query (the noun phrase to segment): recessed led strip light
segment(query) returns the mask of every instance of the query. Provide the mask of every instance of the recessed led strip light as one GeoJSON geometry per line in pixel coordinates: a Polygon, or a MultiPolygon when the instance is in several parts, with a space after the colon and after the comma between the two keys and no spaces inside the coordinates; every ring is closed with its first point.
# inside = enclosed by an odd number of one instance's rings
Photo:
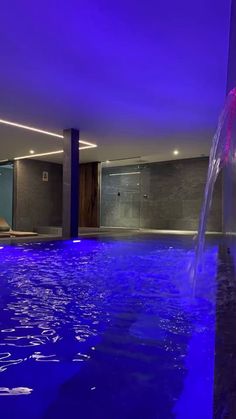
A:
{"type": "Polygon", "coordinates": [[[140,171],[136,171],[138,172],[129,172],[113,173],[109,174],[109,176],[118,176],[133,175],[140,174],[140,171]]]}
{"type": "MultiPolygon", "coordinates": [[[[57,154],[61,154],[65,151],[61,150],[59,150],[55,151],[42,153],[33,154],[17,157],[14,158],[14,160],[19,160],[23,159],[30,158],[40,157],[53,155],[57,154]]],[[[89,146],[79,147],[79,150],[89,149],[92,148],[97,147],[97,145],[93,145],[89,146]]]]}
{"type": "MultiPolygon", "coordinates": [[[[25,125],[10,121],[2,119],[0,119],[0,123],[3,124],[15,127],[24,129],[35,132],[63,139],[64,137],[63,135],[56,133],[40,129],[25,125]]],[[[14,160],[18,160],[28,158],[32,158],[50,155],[63,153],[63,150],[58,150],[56,151],[43,153],[33,154],[28,155],[19,157],[15,157],[14,160]]],[[[84,140],[79,140],[79,144],[82,144],[83,146],[78,148],[80,149],[78,150],[83,150],[97,147],[97,145],[84,140]]]]}
{"type": "Polygon", "coordinates": [[[36,128],[21,124],[14,122],[9,121],[1,119],[0,118],[0,123],[3,124],[7,125],[24,129],[39,133],[40,133],[51,136],[59,138],[64,138],[63,135],[55,133],[48,131],[43,130],[36,128]]]}
{"type": "Polygon", "coordinates": [[[14,160],[19,160],[29,158],[33,158],[37,157],[48,156],[52,155],[59,154],[63,153],[63,150],[56,150],[58,151],[49,152],[34,154],[27,155],[18,157],[15,157],[14,160]]]}

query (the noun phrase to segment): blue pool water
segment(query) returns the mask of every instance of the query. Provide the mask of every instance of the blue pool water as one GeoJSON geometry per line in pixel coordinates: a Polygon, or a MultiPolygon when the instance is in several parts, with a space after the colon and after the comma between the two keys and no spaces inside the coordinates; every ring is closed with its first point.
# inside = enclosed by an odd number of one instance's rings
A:
{"type": "Polygon", "coordinates": [[[80,242],[53,242],[4,246],[0,250],[0,309],[0,419],[7,419],[62,419],[159,419],[211,419],[213,414],[214,348],[215,342],[215,306],[217,247],[209,247],[206,252],[205,270],[199,278],[195,294],[193,298],[188,269],[194,254],[190,246],[184,246],[180,241],[133,238],[129,239],[87,239],[80,242]]]}

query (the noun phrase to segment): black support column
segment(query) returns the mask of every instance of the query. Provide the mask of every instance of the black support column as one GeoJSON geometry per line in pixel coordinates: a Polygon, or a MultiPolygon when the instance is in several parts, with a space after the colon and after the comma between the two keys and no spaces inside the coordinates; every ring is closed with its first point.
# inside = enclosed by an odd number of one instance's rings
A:
{"type": "Polygon", "coordinates": [[[79,131],[75,129],[68,129],[63,131],[63,151],[64,149],[63,158],[63,213],[62,217],[63,225],[63,231],[62,229],[63,238],[74,238],[78,237],[79,217],[79,131]]]}

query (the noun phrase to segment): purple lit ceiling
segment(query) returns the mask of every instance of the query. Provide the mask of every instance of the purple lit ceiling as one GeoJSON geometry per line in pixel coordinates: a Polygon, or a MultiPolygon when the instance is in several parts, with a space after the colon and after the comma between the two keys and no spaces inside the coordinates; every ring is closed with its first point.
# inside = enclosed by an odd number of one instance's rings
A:
{"type": "MultiPolygon", "coordinates": [[[[155,155],[158,160],[172,158],[172,148],[179,148],[183,157],[194,156],[208,153],[210,142],[225,95],[229,36],[230,0],[199,0],[194,2],[187,0],[171,1],[151,0],[144,1],[130,0],[76,0],[60,1],[2,0],[1,5],[0,20],[0,54],[1,58],[0,75],[0,118],[12,120],[45,129],[60,132],[63,128],[74,127],[80,128],[82,139],[98,143],[98,149],[85,151],[80,155],[84,161],[139,156],[155,155]]],[[[0,127],[0,159],[28,153],[29,147],[41,152],[60,148],[56,139],[0,127]]]]}

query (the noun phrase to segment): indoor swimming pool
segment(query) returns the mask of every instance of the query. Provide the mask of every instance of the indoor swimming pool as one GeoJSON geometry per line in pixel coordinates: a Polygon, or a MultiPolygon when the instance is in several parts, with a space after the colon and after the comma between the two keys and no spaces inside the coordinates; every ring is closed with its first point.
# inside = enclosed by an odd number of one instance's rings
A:
{"type": "Polygon", "coordinates": [[[204,270],[199,276],[194,296],[188,270],[193,258],[192,239],[164,237],[160,239],[152,235],[121,238],[104,238],[7,245],[0,245],[0,310],[0,419],[13,419],[21,417],[25,419],[92,419],[169,419],[209,419],[213,418],[214,381],[218,247],[214,244],[207,244],[204,270]]]}

